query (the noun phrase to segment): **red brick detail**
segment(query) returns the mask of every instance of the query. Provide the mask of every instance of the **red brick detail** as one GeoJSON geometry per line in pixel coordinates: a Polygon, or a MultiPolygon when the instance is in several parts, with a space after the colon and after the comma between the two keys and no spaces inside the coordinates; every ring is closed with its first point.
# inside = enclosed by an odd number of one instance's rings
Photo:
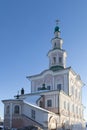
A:
{"type": "Polygon", "coordinates": [[[20,128],[24,127],[23,119],[21,118],[17,119],[13,119],[12,122],[12,127],[15,128],[20,128]]]}
{"type": "MultiPolygon", "coordinates": [[[[39,125],[40,124],[30,119],[25,116],[21,116],[19,117],[14,117],[12,121],[12,128],[22,128],[27,126],[31,126],[34,125],[32,126],[42,127],[39,125]]],[[[5,126],[7,126],[9,125],[9,120],[5,121],[7,122],[7,125],[6,124],[5,122],[5,126]]]]}

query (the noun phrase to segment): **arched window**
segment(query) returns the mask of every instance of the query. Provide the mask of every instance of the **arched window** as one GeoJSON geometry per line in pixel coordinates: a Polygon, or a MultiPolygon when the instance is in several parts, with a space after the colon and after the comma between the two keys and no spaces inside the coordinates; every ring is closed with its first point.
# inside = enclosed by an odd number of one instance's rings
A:
{"type": "Polygon", "coordinates": [[[59,63],[62,63],[62,57],[59,57],[59,63]]]}
{"type": "Polygon", "coordinates": [[[9,114],[10,112],[10,108],[9,104],[6,108],[6,114],[9,114]]]}
{"type": "Polygon", "coordinates": [[[55,65],[56,61],[56,57],[53,57],[53,62],[55,65]]]}
{"type": "Polygon", "coordinates": [[[19,114],[20,110],[19,105],[16,105],[14,108],[14,114],[19,114]]]}
{"type": "Polygon", "coordinates": [[[39,106],[42,107],[43,107],[43,103],[44,102],[40,101],[39,106]]]}
{"type": "Polygon", "coordinates": [[[54,45],[54,48],[56,48],[56,42],[54,45]]]}

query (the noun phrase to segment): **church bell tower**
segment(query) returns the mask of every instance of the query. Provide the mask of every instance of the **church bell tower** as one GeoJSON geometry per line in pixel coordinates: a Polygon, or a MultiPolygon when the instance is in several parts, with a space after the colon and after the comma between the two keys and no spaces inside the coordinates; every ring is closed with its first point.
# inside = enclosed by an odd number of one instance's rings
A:
{"type": "Polygon", "coordinates": [[[58,25],[58,21],[57,24],[54,30],[54,39],[53,37],[51,41],[52,43],[52,49],[48,52],[49,62],[49,69],[53,70],[54,71],[66,68],[66,59],[67,55],[65,50],[62,49],[62,47],[63,41],[61,37],[60,39],[60,29],[58,25]]]}

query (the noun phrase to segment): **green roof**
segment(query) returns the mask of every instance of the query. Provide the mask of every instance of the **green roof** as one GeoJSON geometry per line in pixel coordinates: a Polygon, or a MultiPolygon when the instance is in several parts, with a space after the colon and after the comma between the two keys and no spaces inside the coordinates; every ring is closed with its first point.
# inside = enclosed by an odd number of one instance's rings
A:
{"type": "Polygon", "coordinates": [[[58,65],[50,67],[50,70],[55,71],[57,71],[63,69],[65,68],[63,66],[59,66],[58,65]]]}

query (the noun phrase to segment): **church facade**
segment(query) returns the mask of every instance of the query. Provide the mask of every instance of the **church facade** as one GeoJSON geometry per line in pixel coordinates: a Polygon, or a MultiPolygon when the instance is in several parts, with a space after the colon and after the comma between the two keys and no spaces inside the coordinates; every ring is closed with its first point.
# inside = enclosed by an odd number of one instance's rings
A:
{"type": "Polygon", "coordinates": [[[16,96],[16,98],[8,100],[7,99],[2,101],[4,104],[4,127],[7,129],[13,129],[11,128],[17,129],[29,127],[31,127],[31,129],[35,128],[39,130],[84,130],[85,128],[85,122],[83,114],[84,108],[82,104],[82,88],[84,85],[79,75],[70,67],[66,67],[66,59],[67,55],[66,51],[62,48],[63,41],[61,37],[60,36],[60,29],[57,25],[54,30],[54,39],[53,37],[51,41],[52,43],[52,48],[48,53],[49,63],[49,67],[48,69],[43,71],[39,74],[30,76],[27,76],[27,79],[29,79],[31,83],[31,93],[27,94],[24,93],[24,89],[21,90],[21,94],[16,96]]]}

